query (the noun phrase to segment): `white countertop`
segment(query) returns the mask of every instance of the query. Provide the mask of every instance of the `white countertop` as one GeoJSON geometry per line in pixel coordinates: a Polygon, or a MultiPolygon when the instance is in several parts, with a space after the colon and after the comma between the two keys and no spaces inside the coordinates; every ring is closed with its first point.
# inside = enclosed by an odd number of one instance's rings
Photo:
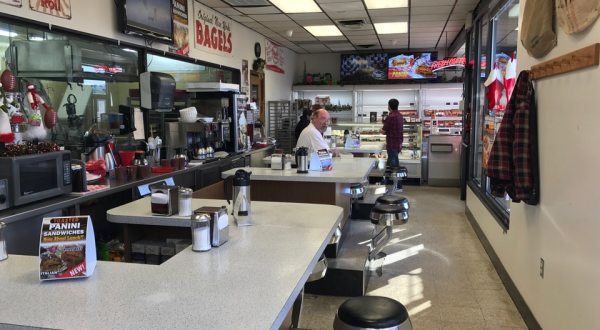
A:
{"type": "MultiPolygon", "coordinates": [[[[193,252],[190,246],[160,266],[109,262],[99,262],[93,275],[86,279],[40,282],[38,278],[38,257],[12,255],[0,264],[0,323],[50,328],[73,329],[278,329],[329,240],[342,215],[342,208],[329,205],[262,202],[252,202],[254,226],[237,227],[230,216],[230,240],[222,246],[206,252],[193,252]]],[[[116,217],[122,221],[132,213],[131,224],[147,217],[143,210],[150,210],[149,199],[145,198],[109,211],[109,218],[116,217]],[[134,215],[140,210],[141,217],[134,215]]],[[[195,200],[194,205],[221,206],[225,201],[215,200],[195,200]]],[[[161,218],[156,221],[187,221],[182,218],[176,219],[161,218]]]]}
{"type": "MultiPolygon", "coordinates": [[[[345,183],[360,183],[369,173],[375,163],[376,158],[361,158],[341,159],[335,156],[333,159],[333,170],[320,172],[316,171],[310,171],[304,174],[297,173],[297,169],[283,170],[272,170],[271,168],[257,167],[247,167],[242,169],[253,172],[250,177],[252,180],[310,182],[345,183]]],[[[240,168],[235,168],[222,172],[222,178],[227,178],[235,174],[240,168]]]]}

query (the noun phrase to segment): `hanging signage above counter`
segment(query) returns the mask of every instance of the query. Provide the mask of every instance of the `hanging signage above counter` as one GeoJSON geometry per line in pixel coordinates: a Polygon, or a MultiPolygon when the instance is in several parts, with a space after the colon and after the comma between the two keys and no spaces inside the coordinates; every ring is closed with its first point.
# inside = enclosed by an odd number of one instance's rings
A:
{"type": "Polygon", "coordinates": [[[197,1],[194,1],[194,19],[195,33],[194,44],[195,48],[201,50],[221,55],[225,55],[232,56],[233,46],[232,38],[233,38],[232,28],[233,24],[231,20],[225,17],[220,15],[213,11],[206,8],[197,1]]]}

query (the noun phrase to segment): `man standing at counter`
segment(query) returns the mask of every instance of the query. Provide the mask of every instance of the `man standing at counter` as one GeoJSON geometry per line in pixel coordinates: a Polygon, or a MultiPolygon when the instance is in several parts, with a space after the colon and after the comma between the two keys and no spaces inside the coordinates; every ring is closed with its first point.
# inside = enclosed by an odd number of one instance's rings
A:
{"type": "MultiPolygon", "coordinates": [[[[329,146],[322,135],[326,130],[330,121],[330,115],[325,109],[321,108],[314,111],[311,116],[311,122],[301,133],[296,144],[296,148],[303,147],[307,147],[309,152],[324,149],[330,150],[329,146]]],[[[339,156],[339,152],[336,148],[330,151],[334,157],[339,156]]]]}
{"type": "Polygon", "coordinates": [[[386,135],[387,165],[388,166],[399,166],[399,160],[398,156],[401,150],[403,141],[403,123],[404,123],[402,114],[398,111],[399,101],[396,99],[390,99],[388,102],[388,106],[389,114],[383,123],[382,133],[386,135]]]}

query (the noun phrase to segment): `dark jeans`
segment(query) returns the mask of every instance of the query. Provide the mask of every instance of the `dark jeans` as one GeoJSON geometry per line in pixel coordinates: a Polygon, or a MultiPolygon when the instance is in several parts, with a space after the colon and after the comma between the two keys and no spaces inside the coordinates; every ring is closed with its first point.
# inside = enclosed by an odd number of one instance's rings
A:
{"type": "Polygon", "coordinates": [[[387,148],[387,161],[386,165],[389,166],[398,167],[399,165],[399,160],[398,156],[399,154],[399,150],[395,150],[387,148]]]}

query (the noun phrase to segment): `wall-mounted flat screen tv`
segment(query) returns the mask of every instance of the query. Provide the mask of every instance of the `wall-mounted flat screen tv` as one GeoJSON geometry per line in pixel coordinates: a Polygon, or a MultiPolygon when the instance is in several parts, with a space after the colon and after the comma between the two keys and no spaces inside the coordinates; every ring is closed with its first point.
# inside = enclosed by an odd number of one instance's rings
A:
{"type": "Polygon", "coordinates": [[[351,82],[358,83],[367,83],[387,80],[388,53],[372,53],[370,54],[341,54],[341,68],[340,73],[342,81],[347,83],[351,82]]]}
{"type": "Polygon", "coordinates": [[[119,30],[126,34],[132,34],[161,41],[169,44],[173,42],[173,30],[172,7],[171,0],[117,0],[117,18],[119,26],[119,30]]]}
{"type": "Polygon", "coordinates": [[[430,79],[432,78],[436,78],[436,74],[433,71],[431,66],[433,61],[435,61],[437,57],[437,53],[397,53],[393,54],[389,54],[388,61],[388,66],[387,79],[392,80],[430,79]]]}

